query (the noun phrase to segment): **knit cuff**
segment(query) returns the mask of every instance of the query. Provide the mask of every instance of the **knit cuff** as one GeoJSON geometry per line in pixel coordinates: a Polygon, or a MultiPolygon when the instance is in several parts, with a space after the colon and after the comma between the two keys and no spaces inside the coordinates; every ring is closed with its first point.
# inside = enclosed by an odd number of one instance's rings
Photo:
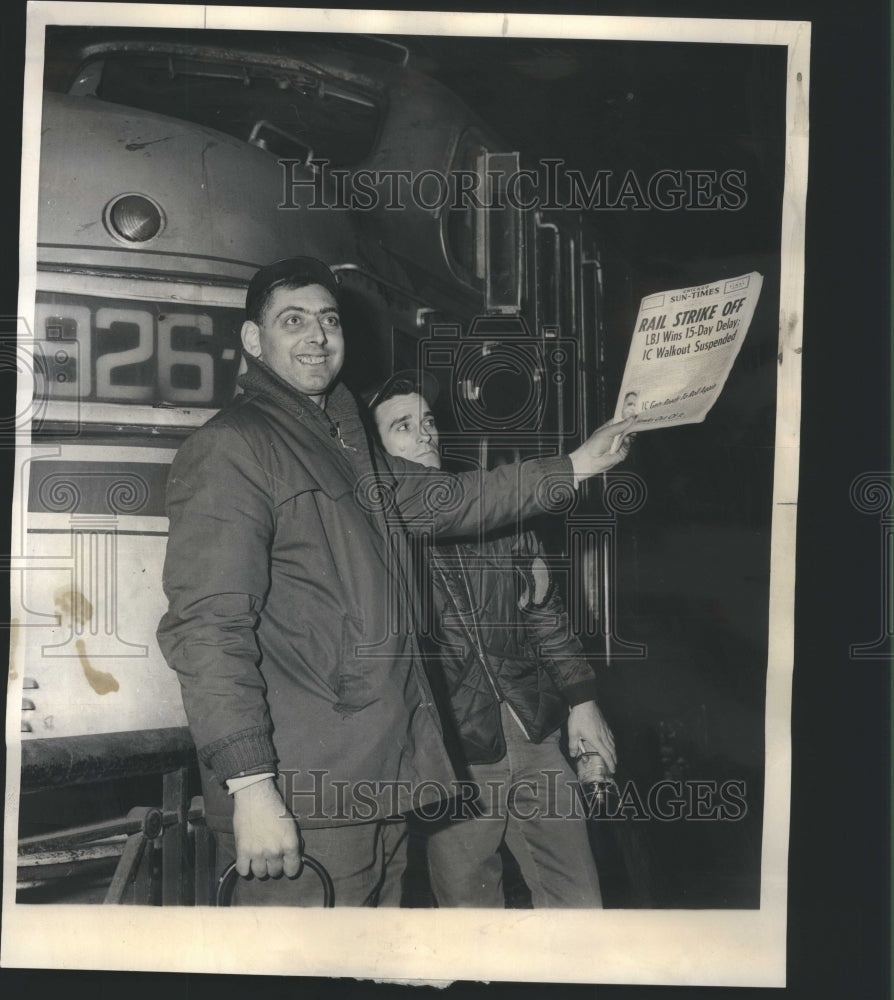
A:
{"type": "Polygon", "coordinates": [[[585,702],[597,700],[598,688],[597,681],[587,679],[562,688],[562,693],[568,703],[572,707],[585,702]]]}
{"type": "Polygon", "coordinates": [[[207,745],[199,750],[199,756],[203,763],[211,766],[218,780],[223,784],[226,780],[239,774],[254,771],[264,765],[269,768],[271,762],[277,761],[278,757],[268,729],[261,727],[241,731],[207,745]]]}

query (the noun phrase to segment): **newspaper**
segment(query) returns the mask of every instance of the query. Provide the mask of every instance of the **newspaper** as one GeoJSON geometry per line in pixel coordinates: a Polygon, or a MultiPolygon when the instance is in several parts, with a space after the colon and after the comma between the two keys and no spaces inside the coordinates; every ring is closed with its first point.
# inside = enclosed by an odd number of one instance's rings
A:
{"type": "Polygon", "coordinates": [[[615,421],[637,415],[636,432],[703,421],[720,394],[747,333],[762,286],[762,274],[752,272],[742,276],[645,296],[641,301],[614,415],[615,421]]]}

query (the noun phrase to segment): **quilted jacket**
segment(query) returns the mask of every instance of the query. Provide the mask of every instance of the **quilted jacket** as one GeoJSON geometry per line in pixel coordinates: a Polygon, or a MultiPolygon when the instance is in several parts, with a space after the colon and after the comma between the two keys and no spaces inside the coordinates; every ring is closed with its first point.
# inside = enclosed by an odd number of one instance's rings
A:
{"type": "Polygon", "coordinates": [[[500,701],[505,701],[530,740],[538,744],[564,722],[569,706],[596,698],[596,678],[583,653],[581,642],[571,631],[568,616],[553,581],[540,597],[531,578],[531,564],[541,549],[531,532],[522,535],[504,534],[478,545],[460,544],[435,548],[431,563],[439,625],[427,647],[433,649],[442,678],[432,678],[436,690],[441,683],[450,707],[451,746],[459,745],[462,763],[490,763],[501,760],[507,750],[500,717],[500,701]]]}

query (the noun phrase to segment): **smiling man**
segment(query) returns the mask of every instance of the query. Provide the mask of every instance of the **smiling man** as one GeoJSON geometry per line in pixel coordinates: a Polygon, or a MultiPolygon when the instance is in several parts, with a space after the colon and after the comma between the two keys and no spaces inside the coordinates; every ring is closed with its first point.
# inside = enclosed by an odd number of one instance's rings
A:
{"type": "Polygon", "coordinates": [[[403,814],[437,797],[455,778],[413,631],[390,628],[395,591],[413,607],[414,596],[395,557],[388,522],[369,484],[386,485],[408,527],[465,535],[543,510],[549,498],[536,488],[546,476],[567,480],[604,471],[624,456],[608,454],[613,437],[629,428],[626,422],[596,433],[572,458],[543,460],[500,474],[454,476],[431,471],[459,501],[447,511],[431,511],[425,484],[395,468],[381,480],[354,397],[338,379],[345,354],[337,303],[338,279],[324,263],[301,256],[262,267],[249,283],[242,336],[247,372],[239,378],[242,394],[184,442],[172,465],[166,498],[170,527],[163,579],[169,607],[157,630],[160,647],[177,675],[200,762],[207,822],[215,837],[221,867],[233,858],[241,875],[236,902],[281,905],[296,901],[294,883],[303,849],[325,865],[334,883],[336,905],[398,904],[405,856],[403,814]]]}
{"type": "Polygon", "coordinates": [[[244,348],[253,358],[260,359],[292,387],[309,398],[319,406],[324,407],[326,394],[344,363],[344,340],[337,303],[331,287],[317,284],[298,287],[286,285],[274,286],[262,308],[256,307],[250,310],[242,333],[244,348]]]}

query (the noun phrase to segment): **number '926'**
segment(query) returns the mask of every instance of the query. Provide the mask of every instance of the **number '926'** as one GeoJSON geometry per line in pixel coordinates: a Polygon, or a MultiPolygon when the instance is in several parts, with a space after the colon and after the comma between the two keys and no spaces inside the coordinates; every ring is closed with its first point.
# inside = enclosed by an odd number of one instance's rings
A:
{"type": "Polygon", "coordinates": [[[239,329],[242,310],[216,307],[178,311],[162,304],[106,299],[97,297],[41,294],[35,308],[35,335],[49,399],[218,408],[231,397],[240,357],[239,329]]]}

